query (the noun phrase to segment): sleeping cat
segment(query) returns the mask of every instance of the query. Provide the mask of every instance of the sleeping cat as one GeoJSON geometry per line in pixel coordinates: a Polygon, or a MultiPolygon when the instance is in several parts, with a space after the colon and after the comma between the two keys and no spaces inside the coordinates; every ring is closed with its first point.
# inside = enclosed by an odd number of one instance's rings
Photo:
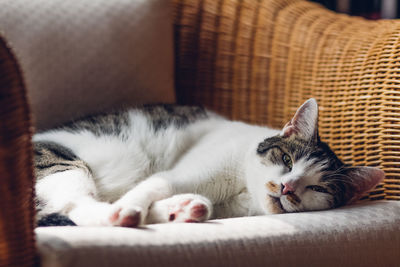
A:
{"type": "Polygon", "coordinates": [[[352,167],[344,165],[318,135],[318,107],[315,99],[309,99],[297,111],[293,118],[280,130],[227,120],[203,108],[168,105],[156,105],[95,116],[72,122],[56,129],[36,134],[34,142],[38,219],[44,220],[55,215],[82,226],[91,225],[136,227],[143,224],[176,222],[201,222],[213,218],[220,218],[328,209],[338,207],[358,199],[362,194],[376,186],[384,177],[383,171],[370,167],[352,167]]]}

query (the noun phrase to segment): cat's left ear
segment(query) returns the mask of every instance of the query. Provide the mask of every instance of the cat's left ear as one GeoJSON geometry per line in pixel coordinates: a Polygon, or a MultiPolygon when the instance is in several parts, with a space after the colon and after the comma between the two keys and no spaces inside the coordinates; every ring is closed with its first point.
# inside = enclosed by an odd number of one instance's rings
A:
{"type": "Polygon", "coordinates": [[[297,110],[294,116],[284,127],[281,132],[281,136],[285,137],[289,137],[296,133],[300,138],[308,140],[314,138],[318,137],[318,106],[317,102],[314,98],[310,98],[297,110]]]}
{"type": "Polygon", "coordinates": [[[385,178],[385,175],[383,171],[377,168],[371,167],[351,167],[346,170],[346,175],[350,180],[353,191],[353,194],[347,202],[348,203],[352,203],[358,200],[367,192],[371,190],[385,178]]]}

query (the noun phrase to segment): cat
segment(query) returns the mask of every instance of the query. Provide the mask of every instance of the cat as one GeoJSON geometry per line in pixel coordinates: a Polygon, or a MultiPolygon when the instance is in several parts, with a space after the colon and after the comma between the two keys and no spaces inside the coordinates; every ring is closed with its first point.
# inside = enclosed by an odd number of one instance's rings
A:
{"type": "Polygon", "coordinates": [[[145,224],[179,222],[202,222],[210,219],[330,209],[342,206],[359,199],[364,193],[373,188],[384,178],[384,172],[375,167],[352,167],[344,164],[318,135],[318,104],[312,97],[299,108],[292,119],[280,130],[228,120],[204,108],[173,105],[150,105],[112,113],[98,115],[71,122],[55,129],[34,134],[34,142],[37,206],[37,218],[39,222],[64,221],[64,225],[137,227],[145,224]]]}

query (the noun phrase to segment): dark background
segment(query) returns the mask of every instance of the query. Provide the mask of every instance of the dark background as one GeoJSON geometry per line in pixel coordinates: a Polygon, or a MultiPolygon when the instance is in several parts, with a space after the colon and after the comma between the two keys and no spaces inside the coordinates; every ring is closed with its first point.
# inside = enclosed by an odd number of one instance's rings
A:
{"type": "Polygon", "coordinates": [[[343,12],[348,14],[362,16],[369,19],[392,18],[400,18],[400,0],[311,0],[311,1],[320,3],[332,10],[339,12],[343,12]],[[388,11],[386,13],[384,6],[386,5],[388,11]]]}

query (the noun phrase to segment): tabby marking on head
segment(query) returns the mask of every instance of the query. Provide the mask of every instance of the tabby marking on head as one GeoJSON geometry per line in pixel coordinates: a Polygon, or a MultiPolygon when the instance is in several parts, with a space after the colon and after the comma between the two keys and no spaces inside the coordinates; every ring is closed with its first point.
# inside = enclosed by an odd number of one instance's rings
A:
{"type": "Polygon", "coordinates": [[[313,98],[304,103],[281,131],[228,120],[202,108],[171,105],[152,105],[92,116],[77,120],[52,130],[36,134],[34,140],[37,205],[39,223],[54,225],[58,219],[62,225],[99,225],[133,227],[147,223],[198,222],[216,218],[328,209],[338,207],[357,199],[360,195],[374,187],[385,175],[377,168],[347,166],[337,157],[327,144],[321,141],[318,134],[318,106],[313,98]]]}
{"type": "Polygon", "coordinates": [[[258,145],[257,152],[259,162],[267,168],[275,169],[271,176],[265,178],[271,195],[278,201],[284,211],[289,212],[326,209],[338,207],[352,201],[354,197],[358,197],[375,186],[383,177],[383,172],[375,168],[361,167],[351,167],[344,164],[334,153],[327,144],[321,141],[318,132],[318,108],[315,100],[311,99],[301,106],[291,121],[287,123],[279,135],[268,137],[258,145]],[[275,188],[270,187],[271,182],[280,187],[279,194],[275,188]]]}

